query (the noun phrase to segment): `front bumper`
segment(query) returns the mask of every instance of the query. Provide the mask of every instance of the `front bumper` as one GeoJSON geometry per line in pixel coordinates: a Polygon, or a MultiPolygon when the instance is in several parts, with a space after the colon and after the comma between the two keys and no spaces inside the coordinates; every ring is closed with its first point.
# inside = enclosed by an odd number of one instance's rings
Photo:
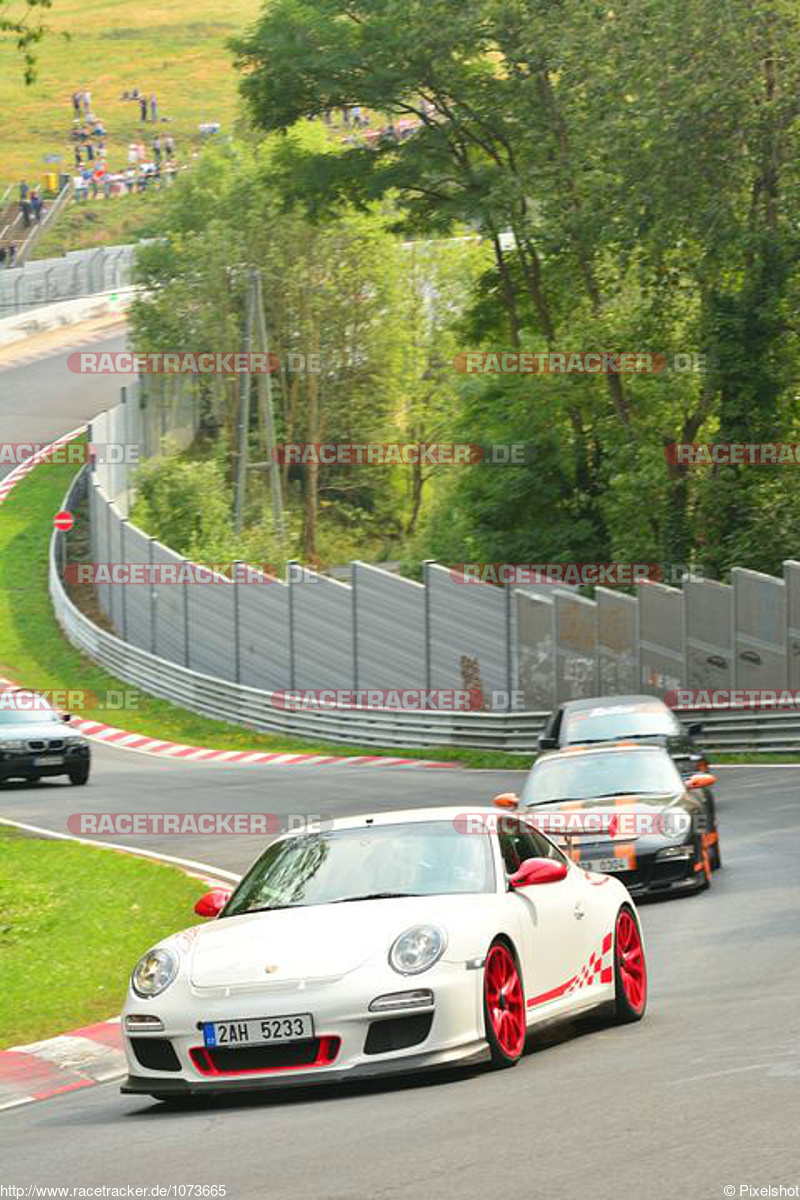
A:
{"type": "Polygon", "coordinates": [[[168,1096],[217,1095],[234,1091],[238,1092],[323,1084],[335,1085],[351,1081],[355,1082],[401,1074],[446,1068],[455,1065],[466,1067],[489,1061],[491,1054],[485,1039],[481,1038],[473,1043],[456,1049],[433,1051],[357,1064],[348,1068],[307,1069],[293,1072],[282,1072],[278,1075],[259,1075],[246,1078],[238,1077],[205,1081],[191,1080],[175,1076],[129,1075],[119,1089],[122,1094],[156,1094],[168,1096]]]}
{"type": "Polygon", "coordinates": [[[30,779],[63,775],[90,763],[90,748],[85,743],[56,750],[47,749],[20,753],[4,751],[0,751],[0,780],[16,778],[30,779]],[[39,765],[38,760],[55,757],[62,759],[60,763],[39,765]]]}
{"type": "Polygon", "coordinates": [[[482,973],[461,963],[438,963],[427,976],[404,979],[386,969],[332,980],[237,991],[227,997],[220,988],[203,995],[180,979],[162,996],[146,1002],[130,996],[123,1013],[123,1038],[130,1074],[121,1091],[131,1093],[182,1095],[247,1090],[367,1078],[483,1061],[489,1054],[483,1031],[482,973]],[[276,1058],[266,1067],[262,1046],[206,1051],[201,1028],[206,1021],[232,1021],[283,1016],[305,1012],[312,1014],[315,1034],[307,1043],[309,1055],[283,1054],[281,1047],[302,1049],[297,1042],[273,1043],[276,1058]],[[368,1007],[375,997],[423,986],[433,991],[433,1004],[412,1009],[372,1012],[368,1007]],[[124,1018],[134,1015],[158,1016],[165,1028],[156,1032],[127,1031],[124,1018]],[[419,1022],[416,1036],[406,1037],[401,1025],[419,1022]],[[145,1068],[142,1060],[157,1063],[158,1069],[145,1068]],[[162,1067],[171,1057],[173,1070],[162,1067]]]}
{"type": "Polygon", "coordinates": [[[615,874],[615,878],[619,879],[625,886],[633,897],[654,897],[660,895],[688,892],[702,889],[706,882],[701,862],[692,857],[658,860],[655,854],[637,856],[636,869],[615,874]]]}

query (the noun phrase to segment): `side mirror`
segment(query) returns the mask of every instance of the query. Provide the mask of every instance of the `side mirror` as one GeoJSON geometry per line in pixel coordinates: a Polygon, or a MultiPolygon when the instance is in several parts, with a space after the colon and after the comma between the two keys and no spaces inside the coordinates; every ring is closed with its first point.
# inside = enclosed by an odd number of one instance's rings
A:
{"type": "Polygon", "coordinates": [[[539,737],[538,744],[540,750],[556,749],[558,745],[557,739],[555,737],[543,735],[539,737]]]}
{"type": "Polygon", "coordinates": [[[710,773],[696,773],[688,777],[685,784],[686,788],[691,790],[709,787],[713,786],[717,781],[717,777],[710,773]]]}
{"type": "Polygon", "coordinates": [[[495,807],[507,809],[517,809],[519,802],[519,796],[515,793],[508,792],[496,795],[492,800],[495,807]]]}
{"type": "Polygon", "coordinates": [[[196,903],[194,907],[194,912],[201,917],[210,918],[217,917],[227,903],[231,894],[229,890],[221,888],[215,888],[202,896],[196,903]]]}
{"type": "Polygon", "coordinates": [[[72,718],[72,714],[68,712],[61,714],[61,718],[63,722],[69,723],[72,718]]]}
{"type": "Polygon", "coordinates": [[[515,874],[511,875],[508,881],[511,888],[515,889],[523,887],[556,882],[564,879],[568,871],[567,865],[561,861],[557,860],[537,857],[524,860],[515,874]]]}
{"type": "Polygon", "coordinates": [[[691,736],[698,736],[702,735],[704,727],[702,723],[696,722],[698,723],[691,723],[688,727],[688,734],[691,736]]]}

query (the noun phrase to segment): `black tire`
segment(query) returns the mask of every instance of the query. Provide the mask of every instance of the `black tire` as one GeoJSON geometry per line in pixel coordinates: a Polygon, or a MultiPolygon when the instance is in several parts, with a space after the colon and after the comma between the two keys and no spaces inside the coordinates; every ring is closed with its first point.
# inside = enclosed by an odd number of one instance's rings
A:
{"type": "Polygon", "coordinates": [[[70,769],[68,773],[68,777],[71,785],[78,786],[84,785],[88,782],[90,771],[90,765],[86,763],[74,768],[70,769]]]}
{"type": "Polygon", "coordinates": [[[614,1005],[614,1021],[619,1024],[632,1023],[641,1020],[647,1009],[647,973],[641,937],[641,931],[638,919],[630,905],[624,904],[619,910],[615,924],[613,945],[615,994],[614,1005]],[[633,1004],[623,980],[622,969],[622,950],[619,939],[620,924],[624,917],[632,922],[637,935],[642,964],[644,987],[644,999],[640,1006],[633,1004]]]}
{"type": "Polygon", "coordinates": [[[484,972],[483,995],[484,1024],[486,1038],[491,1054],[491,1066],[496,1069],[505,1069],[515,1066],[521,1058],[524,1051],[527,1029],[524,989],[516,955],[510,944],[501,938],[496,938],[487,954],[484,972]],[[495,1021],[491,1015],[489,998],[492,987],[489,973],[490,969],[490,961],[495,955],[504,963],[511,966],[516,976],[514,1011],[521,1005],[520,1019],[522,1023],[522,1031],[521,1041],[510,1050],[499,1041],[495,1025],[495,1021]]]}

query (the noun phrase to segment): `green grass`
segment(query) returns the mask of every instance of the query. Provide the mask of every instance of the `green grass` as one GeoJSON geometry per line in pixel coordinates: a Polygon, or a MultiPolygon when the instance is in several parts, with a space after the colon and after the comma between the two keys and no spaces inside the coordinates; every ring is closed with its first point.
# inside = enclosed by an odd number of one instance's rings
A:
{"type": "MultiPolygon", "coordinates": [[[[0,673],[27,687],[42,690],[85,689],[98,694],[132,688],[100,668],[66,641],[54,617],[47,587],[47,561],[53,514],[59,509],[75,469],[73,465],[46,463],[33,470],[12,492],[0,509],[0,673]]],[[[260,734],[244,727],[206,718],[141,692],[139,708],[113,713],[87,709],[82,715],[155,738],[227,750],[252,750],[345,755],[376,754],[457,762],[474,767],[527,768],[531,758],[501,752],[438,747],[423,749],[342,745],[305,740],[297,736],[260,734]]]]}
{"type": "Polygon", "coordinates": [[[131,968],[151,945],[172,933],[194,923],[193,903],[207,889],[201,881],[188,878],[179,869],[108,850],[23,836],[8,827],[0,826],[0,1013],[0,1048],[23,1044],[104,1020],[120,1013],[131,968]]]}
{"type": "MultiPolygon", "coordinates": [[[[44,172],[72,167],[72,92],[90,88],[94,113],[103,119],[108,130],[109,169],[125,168],[128,142],[144,131],[151,140],[156,126],[139,123],[137,105],[120,97],[135,86],[158,97],[160,115],[172,118],[157,125],[158,131],[175,136],[179,164],[188,162],[203,140],[197,128],[200,122],[220,121],[223,136],[232,132],[237,115],[237,77],[225,42],[257,19],[261,0],[194,0],[190,10],[183,0],[163,0],[157,5],[126,0],[60,0],[43,12],[45,22],[53,31],[38,45],[38,79],[27,87],[11,37],[0,38],[0,151],[0,194],[24,177],[31,183],[40,181],[44,172]],[[44,162],[44,154],[61,154],[63,162],[52,167],[44,162]]],[[[125,212],[140,217],[129,197],[86,205],[97,213],[97,223],[75,216],[83,245],[124,236],[125,212]]]]}

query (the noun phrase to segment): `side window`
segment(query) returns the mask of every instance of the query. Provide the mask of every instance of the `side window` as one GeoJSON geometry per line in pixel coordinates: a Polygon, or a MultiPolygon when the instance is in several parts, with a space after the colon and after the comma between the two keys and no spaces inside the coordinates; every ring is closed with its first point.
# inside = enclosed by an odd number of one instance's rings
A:
{"type": "Polygon", "coordinates": [[[530,830],[529,835],[538,847],[536,854],[537,857],[550,858],[561,862],[565,861],[565,856],[556,846],[537,830],[530,830]]]}
{"type": "Polygon", "coordinates": [[[528,858],[541,857],[550,857],[550,845],[533,830],[525,827],[515,820],[506,817],[502,821],[502,826],[498,834],[501,851],[507,874],[513,874],[519,869],[521,862],[528,858]],[[543,853],[542,843],[546,849],[543,853]]]}

